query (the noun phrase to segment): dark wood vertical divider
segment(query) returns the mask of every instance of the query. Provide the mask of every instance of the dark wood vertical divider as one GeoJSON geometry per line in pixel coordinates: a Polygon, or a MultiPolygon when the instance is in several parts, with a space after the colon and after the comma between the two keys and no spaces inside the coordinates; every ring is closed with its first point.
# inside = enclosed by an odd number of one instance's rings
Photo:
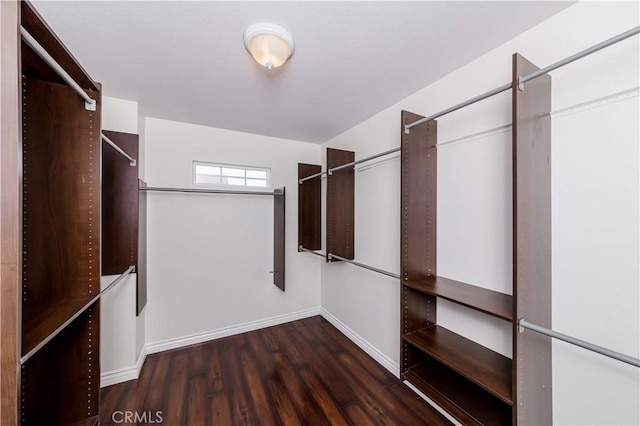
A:
{"type": "Polygon", "coordinates": [[[17,29],[19,18],[19,6],[17,2],[1,1],[0,6],[0,96],[0,201],[1,206],[0,223],[0,382],[0,425],[14,425],[18,423],[18,364],[20,348],[19,327],[19,302],[20,274],[19,263],[21,235],[20,222],[19,164],[20,118],[19,37],[17,29]]]}
{"type": "MultiPolygon", "coordinates": [[[[303,247],[310,250],[321,250],[321,178],[313,178],[305,181],[298,185],[298,252],[303,247]]],[[[321,172],[321,165],[298,163],[298,180],[321,172]]]]}
{"type": "Polygon", "coordinates": [[[21,273],[22,349],[20,395],[21,424],[95,424],[99,409],[100,360],[99,355],[99,306],[101,255],[100,211],[101,207],[100,171],[101,167],[100,133],[101,95],[99,85],[92,80],[28,3],[20,2],[21,24],[50,54],[96,103],[95,110],[87,109],[84,100],[23,42],[21,46],[22,172],[22,222],[21,273]]]}
{"type": "MultiPolygon", "coordinates": [[[[404,126],[424,117],[402,110],[401,121],[401,253],[402,283],[422,279],[436,274],[436,254],[437,240],[436,236],[437,166],[437,157],[435,147],[437,140],[437,122],[433,121],[413,129],[410,134],[405,134],[404,126]]],[[[410,333],[436,323],[437,297],[418,292],[407,286],[401,285],[401,336],[410,333]]],[[[402,338],[401,345],[401,374],[405,374],[422,360],[408,343],[402,338]]]]}
{"type": "Polygon", "coordinates": [[[283,291],[285,290],[285,187],[274,189],[274,251],[273,258],[274,262],[273,269],[273,281],[275,285],[283,291]]]}
{"type": "MultiPolygon", "coordinates": [[[[547,74],[525,83],[521,91],[518,85],[518,77],[529,74],[540,69],[519,55],[513,55],[513,227],[514,243],[513,248],[514,318],[526,320],[550,329],[551,325],[551,133],[550,121],[551,101],[551,77],[547,74]]],[[[551,338],[535,333],[519,333],[516,320],[513,325],[514,361],[513,374],[516,379],[513,384],[514,404],[517,408],[513,420],[514,424],[552,424],[552,367],[551,338]]]]}
{"type": "MultiPolygon", "coordinates": [[[[327,175],[327,205],[326,218],[327,234],[326,238],[327,244],[327,254],[334,254],[350,260],[354,260],[354,238],[355,218],[354,214],[355,176],[353,167],[348,167],[327,175]]],[[[330,169],[355,161],[355,152],[349,151],[327,148],[327,168],[330,169]]],[[[330,260],[326,261],[338,261],[334,259],[330,260]]]]}
{"type": "MultiPolygon", "coordinates": [[[[102,148],[102,275],[119,275],[132,265],[136,265],[138,257],[138,220],[139,214],[138,165],[132,166],[129,161],[103,140],[102,148]]],[[[138,159],[138,135],[104,130],[104,134],[130,156],[134,159],[138,159]]]]}
{"type": "MultiPolygon", "coordinates": [[[[138,256],[136,266],[137,283],[136,298],[136,315],[140,315],[147,303],[147,191],[138,191],[139,206],[138,217],[138,256]]],[[[146,182],[138,179],[138,188],[142,188],[147,186],[146,182]]]]}

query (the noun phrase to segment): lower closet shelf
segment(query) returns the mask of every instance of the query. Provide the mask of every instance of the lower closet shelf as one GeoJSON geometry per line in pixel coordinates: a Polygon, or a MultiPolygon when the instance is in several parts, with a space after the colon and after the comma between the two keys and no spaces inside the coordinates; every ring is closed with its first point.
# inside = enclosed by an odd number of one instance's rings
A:
{"type": "Polygon", "coordinates": [[[99,412],[100,352],[99,330],[100,304],[98,300],[79,315],[37,352],[21,365],[21,384],[20,391],[21,425],[75,425],[90,426],[96,424],[99,412]]]}
{"type": "Polygon", "coordinates": [[[94,295],[88,295],[84,297],[64,299],[53,303],[49,302],[46,304],[24,304],[23,308],[22,353],[23,357],[83,308],[88,303],[94,298],[94,295]]]}
{"type": "Polygon", "coordinates": [[[404,335],[403,340],[430,357],[469,380],[507,404],[512,404],[512,391],[511,387],[512,367],[512,361],[506,357],[440,326],[432,325],[404,335]]]}
{"type": "Polygon", "coordinates": [[[446,367],[433,360],[427,360],[412,368],[408,372],[404,373],[403,378],[408,381],[465,425],[511,425],[512,407],[504,403],[446,367]]]}

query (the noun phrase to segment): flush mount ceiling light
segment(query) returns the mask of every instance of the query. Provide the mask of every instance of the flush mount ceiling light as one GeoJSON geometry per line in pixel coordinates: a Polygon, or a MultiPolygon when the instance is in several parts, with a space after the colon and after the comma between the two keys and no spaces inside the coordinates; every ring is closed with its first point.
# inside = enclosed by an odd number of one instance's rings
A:
{"type": "Polygon", "coordinates": [[[284,64],[289,57],[293,54],[295,47],[294,39],[288,31],[281,27],[273,24],[265,23],[251,25],[244,33],[244,44],[246,48],[257,62],[268,69],[276,68],[284,64]]]}

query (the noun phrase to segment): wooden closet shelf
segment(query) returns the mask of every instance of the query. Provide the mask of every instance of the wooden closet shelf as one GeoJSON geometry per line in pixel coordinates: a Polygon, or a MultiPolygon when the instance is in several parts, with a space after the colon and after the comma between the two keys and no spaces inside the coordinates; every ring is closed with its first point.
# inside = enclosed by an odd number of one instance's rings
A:
{"type": "Polygon", "coordinates": [[[22,357],[28,353],[78,312],[96,296],[94,295],[89,295],[82,298],[65,299],[52,304],[49,301],[46,306],[25,306],[23,326],[22,357]]]}
{"type": "Polygon", "coordinates": [[[441,326],[433,325],[402,336],[404,340],[432,358],[476,384],[507,404],[512,404],[512,361],[508,358],[472,341],[452,332],[441,326]]]}
{"type": "Polygon", "coordinates": [[[482,389],[472,384],[446,367],[430,359],[414,367],[404,374],[403,378],[407,380],[435,402],[454,416],[457,420],[466,425],[510,425],[512,407],[494,397],[482,389]]]}
{"type": "Polygon", "coordinates": [[[443,277],[435,276],[430,276],[423,279],[413,279],[401,282],[405,285],[419,291],[436,296],[499,318],[504,320],[513,321],[513,299],[510,295],[479,287],[443,277]]]}

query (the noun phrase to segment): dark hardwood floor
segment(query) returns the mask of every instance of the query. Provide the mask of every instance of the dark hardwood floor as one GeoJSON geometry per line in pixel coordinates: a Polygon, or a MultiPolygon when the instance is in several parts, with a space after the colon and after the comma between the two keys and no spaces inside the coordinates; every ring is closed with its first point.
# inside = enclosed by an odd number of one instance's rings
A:
{"type": "Polygon", "coordinates": [[[101,389],[101,426],[129,424],[198,425],[403,425],[450,425],[445,418],[355,345],[321,316],[310,318],[163,353],[148,356],[139,379],[101,389]]]}

